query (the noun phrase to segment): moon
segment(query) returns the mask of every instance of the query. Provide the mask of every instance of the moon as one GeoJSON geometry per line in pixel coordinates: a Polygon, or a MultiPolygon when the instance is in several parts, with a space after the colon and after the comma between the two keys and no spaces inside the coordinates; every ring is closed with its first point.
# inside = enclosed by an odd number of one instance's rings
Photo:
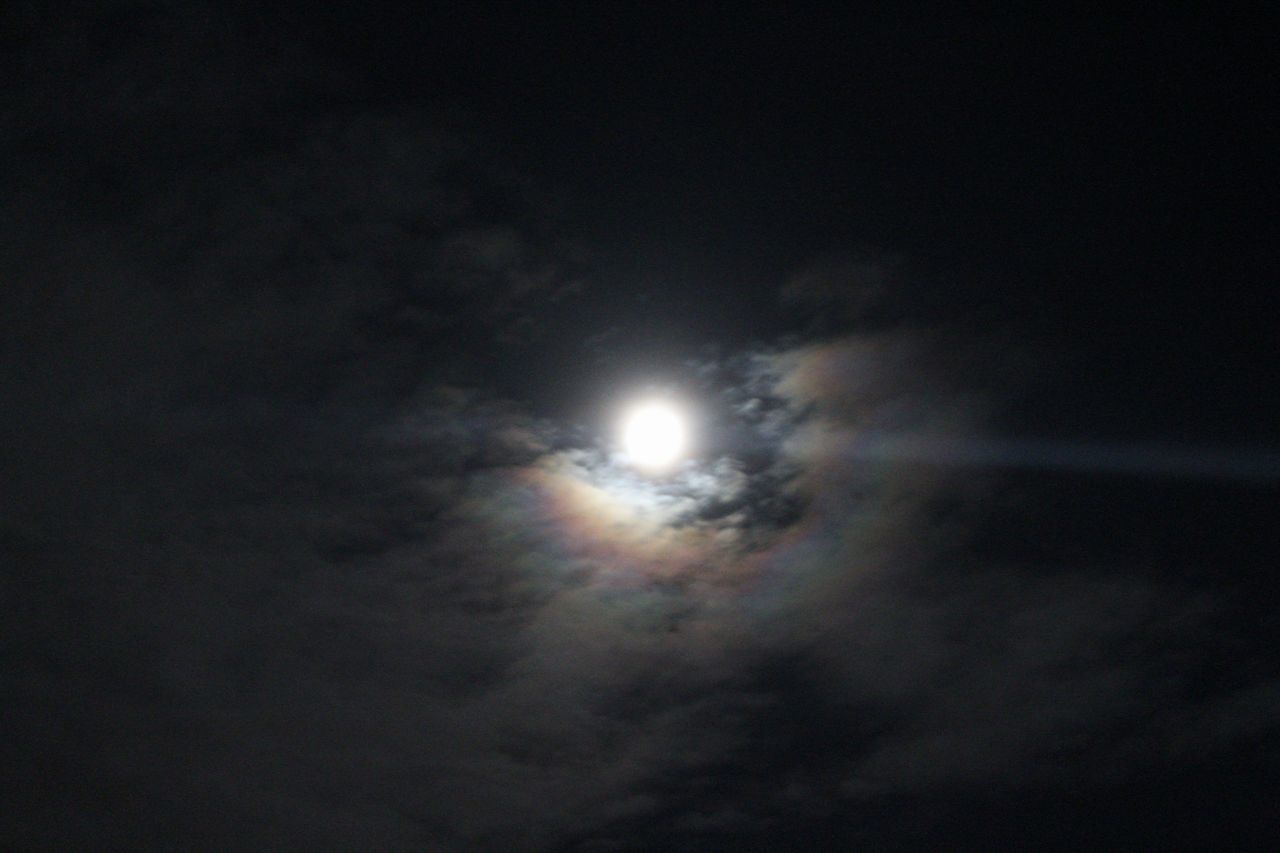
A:
{"type": "Polygon", "coordinates": [[[686,419],[678,407],[667,401],[658,399],[649,399],[635,402],[625,410],[621,422],[621,445],[627,461],[634,467],[650,473],[659,473],[670,469],[685,455],[688,441],[686,419]]]}

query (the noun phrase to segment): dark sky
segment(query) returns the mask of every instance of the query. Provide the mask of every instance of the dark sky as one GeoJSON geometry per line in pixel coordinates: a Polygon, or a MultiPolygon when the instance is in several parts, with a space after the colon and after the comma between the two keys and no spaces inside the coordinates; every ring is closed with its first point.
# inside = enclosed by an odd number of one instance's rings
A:
{"type": "Polygon", "coordinates": [[[0,845],[17,848],[136,849],[673,850],[1266,849],[1280,818],[1280,624],[1274,606],[1280,459],[1275,332],[1275,21],[1263,18],[977,19],[595,4],[506,7],[105,2],[7,5],[0,48],[0,600],[4,607],[0,845]],[[693,451],[676,470],[649,476],[625,465],[613,430],[619,405],[650,392],[684,401],[693,451]]]}

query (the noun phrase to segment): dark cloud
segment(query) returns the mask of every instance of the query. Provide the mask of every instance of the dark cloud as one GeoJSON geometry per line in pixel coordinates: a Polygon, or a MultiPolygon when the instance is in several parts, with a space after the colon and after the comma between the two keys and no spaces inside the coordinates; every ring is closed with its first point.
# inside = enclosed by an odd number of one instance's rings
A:
{"type": "Polygon", "coordinates": [[[906,316],[917,315],[920,309],[918,293],[912,300],[905,291],[912,284],[902,261],[867,249],[860,252],[829,253],[815,259],[802,269],[789,277],[780,291],[780,301],[829,331],[833,328],[847,328],[852,322],[871,326],[900,321],[906,316]]]}

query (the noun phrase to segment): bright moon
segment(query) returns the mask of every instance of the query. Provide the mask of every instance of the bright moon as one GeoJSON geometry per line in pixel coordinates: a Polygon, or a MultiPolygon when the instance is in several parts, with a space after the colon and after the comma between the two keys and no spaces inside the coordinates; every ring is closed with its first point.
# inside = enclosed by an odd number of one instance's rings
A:
{"type": "Polygon", "coordinates": [[[676,407],[664,401],[652,400],[635,404],[625,412],[622,422],[621,444],[629,462],[639,468],[653,472],[668,468],[680,459],[686,448],[686,431],[684,419],[676,407]]]}

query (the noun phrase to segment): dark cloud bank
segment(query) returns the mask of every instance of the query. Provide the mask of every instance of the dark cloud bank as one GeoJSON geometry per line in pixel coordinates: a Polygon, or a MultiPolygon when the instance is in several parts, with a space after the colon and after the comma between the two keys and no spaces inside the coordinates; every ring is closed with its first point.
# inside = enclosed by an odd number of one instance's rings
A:
{"type": "MultiPolygon", "coordinates": [[[[976,463],[885,451],[878,436],[909,435],[932,447],[1022,434],[1085,445],[1143,438],[1145,411],[1212,346],[1184,329],[1170,338],[1183,349],[1156,369],[1148,325],[1078,325],[1086,298],[1042,323],[970,283],[944,249],[925,263],[869,245],[854,227],[804,235],[766,257],[750,233],[770,219],[739,213],[740,236],[704,251],[693,237],[654,249],[665,225],[636,198],[646,173],[583,190],[530,140],[510,142],[486,112],[490,90],[449,77],[438,100],[387,97],[406,61],[398,21],[343,20],[357,39],[381,33],[394,71],[375,72],[338,49],[337,24],[294,15],[123,5],[60,21],[29,8],[15,15],[4,129],[0,528],[4,616],[4,843],[10,847],[511,850],[1064,848],[1263,846],[1276,820],[1278,672],[1270,588],[1275,483],[1053,468],[1029,455],[976,463]],[[611,405],[650,382],[690,400],[700,436],[695,458],[668,479],[642,478],[619,465],[608,429],[611,405]],[[1135,350],[1125,371],[1098,372],[1127,346],[1135,350]],[[755,270],[733,269],[733,239],[755,270]]],[[[1166,444],[1265,448],[1268,433],[1230,408],[1253,380],[1222,355],[1229,379],[1168,398],[1166,444]],[[1185,411],[1227,400],[1202,419],[1185,411]]],[[[610,134],[663,118],[639,106],[615,116],[595,145],[628,156],[610,134]]],[[[546,133],[572,153],[579,127],[553,112],[546,133]]],[[[532,109],[522,89],[498,113],[532,109]]],[[[702,202],[672,200],[675,218],[702,202]]]]}

